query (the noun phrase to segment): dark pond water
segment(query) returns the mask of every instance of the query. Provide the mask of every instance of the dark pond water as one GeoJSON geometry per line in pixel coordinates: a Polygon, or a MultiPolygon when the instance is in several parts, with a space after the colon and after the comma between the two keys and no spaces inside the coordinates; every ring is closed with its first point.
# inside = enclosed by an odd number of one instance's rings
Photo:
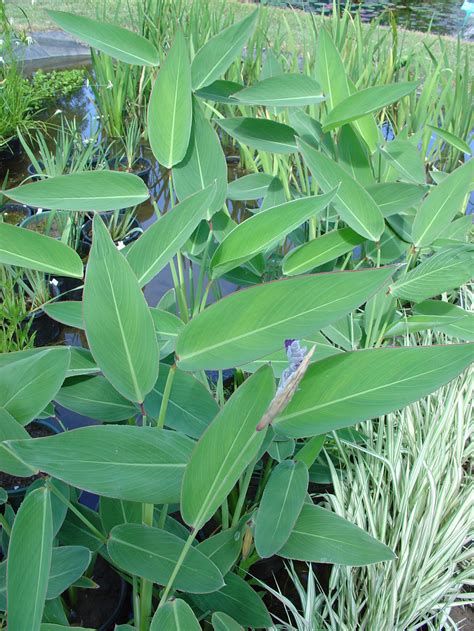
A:
{"type": "MultiPolygon", "coordinates": [[[[360,11],[363,21],[369,21],[382,14],[384,23],[388,23],[390,11],[394,16],[399,27],[425,32],[429,30],[433,33],[455,36],[459,35],[465,39],[474,40],[474,15],[468,19],[466,11],[462,10],[462,0],[362,0],[357,3],[353,1],[352,8],[353,12],[360,11]]],[[[328,14],[332,13],[332,2],[312,0],[269,0],[265,4],[283,5],[296,7],[310,11],[328,14]]],[[[340,1],[341,8],[346,4],[344,0],[340,1]]]]}

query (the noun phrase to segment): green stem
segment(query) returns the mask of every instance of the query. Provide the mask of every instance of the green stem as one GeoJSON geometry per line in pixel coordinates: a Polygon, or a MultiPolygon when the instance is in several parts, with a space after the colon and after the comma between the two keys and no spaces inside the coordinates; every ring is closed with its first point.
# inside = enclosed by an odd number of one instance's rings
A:
{"type": "MultiPolygon", "coordinates": [[[[148,631],[149,625],[149,620],[151,617],[152,604],[153,588],[153,583],[142,577],[140,588],[140,631],[148,631]]],[[[142,523],[148,526],[153,526],[153,520],[154,504],[142,504],[142,523]]]]}
{"type": "Polygon", "coordinates": [[[161,429],[165,426],[164,425],[168,404],[175,373],[177,368],[175,363],[170,369],[167,378],[163,394],[162,403],[161,401],[160,411],[157,423],[157,427],[161,429]]]}
{"type": "Polygon", "coordinates": [[[0,524],[5,532],[8,536],[9,538],[11,535],[11,530],[10,526],[6,520],[3,514],[0,514],[0,524]]]}
{"type": "Polygon", "coordinates": [[[229,512],[228,501],[226,497],[221,507],[222,521],[222,529],[225,530],[229,528],[229,512]]]}
{"type": "Polygon", "coordinates": [[[254,460],[247,469],[243,479],[242,483],[239,488],[239,496],[235,510],[233,516],[231,527],[237,526],[240,519],[242,510],[247,494],[254,468],[255,464],[254,460]]]}
{"type": "Polygon", "coordinates": [[[187,539],[179,557],[176,563],[170,578],[166,586],[162,596],[158,608],[165,604],[177,575],[191,547],[193,542],[197,535],[197,528],[192,531],[187,539]]]}

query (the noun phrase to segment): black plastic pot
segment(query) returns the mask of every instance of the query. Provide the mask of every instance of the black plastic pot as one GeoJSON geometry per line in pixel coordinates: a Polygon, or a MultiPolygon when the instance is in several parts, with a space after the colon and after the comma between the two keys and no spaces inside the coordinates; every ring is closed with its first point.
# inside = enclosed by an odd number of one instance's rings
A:
{"type": "Polygon", "coordinates": [[[18,136],[10,140],[4,145],[0,149],[0,163],[7,162],[17,158],[21,155],[22,151],[22,146],[18,136]]]}
{"type": "Polygon", "coordinates": [[[2,217],[3,222],[13,225],[19,225],[26,219],[32,215],[34,211],[31,207],[22,204],[10,202],[2,206],[0,210],[2,217]]]}
{"type": "MultiPolygon", "coordinates": [[[[146,158],[142,157],[138,161],[137,167],[133,166],[129,172],[133,173],[142,179],[147,186],[152,167],[151,161],[146,158]]],[[[121,158],[118,163],[118,170],[128,170],[127,166],[127,162],[125,158],[121,158]]],[[[117,161],[112,161],[113,164],[117,165],[117,161]]]]}
{"type": "Polygon", "coordinates": [[[67,216],[62,215],[62,211],[52,211],[48,210],[43,212],[34,214],[27,218],[21,223],[21,227],[38,232],[41,234],[46,234],[54,238],[60,238],[67,222],[67,216]],[[51,223],[51,232],[49,233],[45,230],[35,228],[35,226],[40,226],[43,221],[46,228],[50,215],[54,212],[55,215],[51,223]]]}
{"type": "MultiPolygon", "coordinates": [[[[56,321],[51,318],[41,309],[40,309],[32,314],[32,316],[26,317],[23,321],[25,325],[31,320],[29,331],[30,334],[35,333],[34,346],[39,347],[47,346],[55,342],[58,338],[61,332],[61,325],[56,321]]],[[[59,290],[58,285],[53,282],[50,285],[51,297],[56,298],[59,294],[59,290]]]]}
{"type": "MultiPolygon", "coordinates": [[[[134,232],[126,236],[122,241],[125,246],[128,245],[134,241],[139,238],[142,233],[139,223],[135,218],[131,224],[130,229],[135,231],[134,232]]],[[[84,223],[82,230],[82,238],[85,244],[92,245],[92,219],[84,223]]],[[[106,212],[108,213],[101,213],[101,217],[107,226],[110,221],[113,214],[106,212]]]]}

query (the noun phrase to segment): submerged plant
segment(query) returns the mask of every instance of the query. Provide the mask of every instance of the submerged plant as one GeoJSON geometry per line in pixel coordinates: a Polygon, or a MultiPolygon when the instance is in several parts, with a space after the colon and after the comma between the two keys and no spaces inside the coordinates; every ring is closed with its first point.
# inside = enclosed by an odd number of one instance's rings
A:
{"type": "MultiPolygon", "coordinates": [[[[378,126],[380,112],[412,97],[420,82],[386,83],[362,89],[352,84],[333,38],[326,30],[319,31],[318,79],[268,61],[258,81],[246,86],[223,79],[235,58],[242,69],[241,53],[257,27],[258,11],[221,31],[193,51],[180,28],[165,59],[150,40],[134,32],[62,12],[50,12],[59,25],[144,76],[159,67],[147,105],[147,134],[157,162],[168,171],[171,207],[134,242],[118,251],[99,213],[135,207],[150,196],[144,181],[127,171],[84,171],[53,177],[4,191],[6,196],[25,204],[70,212],[94,212],[91,252],[87,263],[83,301],[48,305],[49,316],[85,330],[89,350],[65,346],[2,356],[0,468],[23,478],[42,472],[48,477],[28,494],[11,521],[6,565],[0,567],[9,627],[39,630],[52,611],[44,605],[50,591],[55,557],[63,553],[61,527],[70,533],[76,523],[89,536],[72,541],[103,556],[133,586],[133,628],[141,631],[199,629],[200,625],[263,628],[272,626],[270,614],[250,579],[255,564],[272,557],[349,566],[392,563],[395,552],[365,531],[312,500],[309,477],[329,433],[404,408],[462,374],[473,358],[470,344],[406,345],[399,337],[408,312],[422,315],[417,330],[461,322],[457,337],[469,339],[466,322],[471,316],[456,300],[454,290],[468,280],[472,248],[466,241],[465,202],[473,176],[473,163],[462,164],[436,184],[426,181],[423,159],[414,138],[399,136],[387,147],[378,126]],[[53,402],[104,423],[40,439],[28,438],[23,427],[53,402]],[[254,170],[230,184],[222,142],[233,137],[254,170]],[[150,309],[141,290],[169,265],[175,288],[150,309]],[[239,223],[231,216],[226,202],[232,199],[261,200],[239,223]],[[76,500],[78,488],[100,495],[99,514],[84,511],[76,500]],[[30,387],[27,405],[14,391],[19,374],[30,387]],[[246,288],[222,298],[222,278],[246,288]],[[274,282],[266,282],[270,260],[274,282]],[[223,387],[228,368],[233,376],[223,387]]],[[[0,223],[1,262],[80,280],[84,261],[64,242],[0,223]]],[[[83,561],[74,564],[74,576],[84,573],[83,561]]],[[[57,611],[65,618],[64,602],[56,600],[57,611]]]]}

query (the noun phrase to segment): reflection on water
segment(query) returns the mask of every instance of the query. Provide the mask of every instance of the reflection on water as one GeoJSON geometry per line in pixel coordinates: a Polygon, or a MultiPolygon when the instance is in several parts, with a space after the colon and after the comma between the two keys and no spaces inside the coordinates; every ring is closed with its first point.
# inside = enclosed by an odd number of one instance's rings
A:
{"type": "MultiPolygon", "coordinates": [[[[463,38],[474,41],[474,28],[472,22],[474,18],[467,20],[465,12],[461,10],[462,0],[362,0],[358,3],[353,0],[351,9],[355,12],[359,10],[363,21],[369,21],[383,14],[383,23],[387,24],[389,20],[389,12],[394,16],[399,27],[425,32],[429,30],[434,33],[456,36],[459,34],[463,38]]],[[[331,14],[333,5],[331,1],[305,0],[271,0],[265,4],[285,5],[326,14],[331,14]]],[[[341,0],[340,4],[341,8],[345,6],[346,2],[341,0]]]]}

